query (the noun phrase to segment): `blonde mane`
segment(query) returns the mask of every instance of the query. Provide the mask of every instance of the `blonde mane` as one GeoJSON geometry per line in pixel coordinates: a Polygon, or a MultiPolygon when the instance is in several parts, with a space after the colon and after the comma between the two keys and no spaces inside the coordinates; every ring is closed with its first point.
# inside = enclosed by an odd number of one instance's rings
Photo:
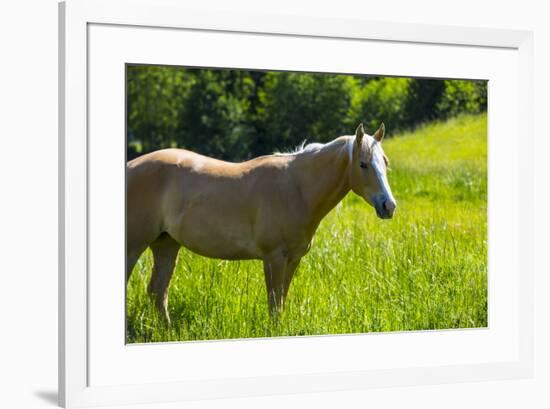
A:
{"type": "Polygon", "coordinates": [[[341,136],[329,142],[325,143],[321,143],[315,142],[307,144],[307,140],[305,140],[299,145],[291,151],[285,152],[276,151],[272,154],[279,156],[289,156],[306,154],[319,152],[339,146],[340,147],[348,146],[350,154],[350,160],[353,149],[353,144],[354,136],[341,136]]]}

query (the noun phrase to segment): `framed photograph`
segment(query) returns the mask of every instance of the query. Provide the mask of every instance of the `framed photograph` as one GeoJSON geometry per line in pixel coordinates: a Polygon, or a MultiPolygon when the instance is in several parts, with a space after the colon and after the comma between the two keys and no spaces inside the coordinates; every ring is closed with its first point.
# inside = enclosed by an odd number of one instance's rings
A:
{"type": "Polygon", "coordinates": [[[66,407],[141,403],[530,377],[532,370],[532,33],[521,31],[423,25],[190,10],[177,1],[71,0],[60,4],[60,226],[59,403],[66,407]]]}

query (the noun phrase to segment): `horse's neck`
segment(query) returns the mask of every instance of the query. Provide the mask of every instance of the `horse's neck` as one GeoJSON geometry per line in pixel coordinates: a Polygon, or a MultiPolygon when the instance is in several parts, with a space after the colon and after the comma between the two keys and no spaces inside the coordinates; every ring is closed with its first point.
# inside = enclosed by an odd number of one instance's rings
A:
{"type": "Polygon", "coordinates": [[[349,174],[350,158],[348,144],[352,141],[346,141],[344,143],[326,148],[311,154],[307,154],[297,159],[294,168],[296,172],[296,178],[299,182],[302,194],[310,214],[306,215],[312,225],[316,227],[322,219],[329,212],[341,201],[350,190],[349,181],[349,174]]]}

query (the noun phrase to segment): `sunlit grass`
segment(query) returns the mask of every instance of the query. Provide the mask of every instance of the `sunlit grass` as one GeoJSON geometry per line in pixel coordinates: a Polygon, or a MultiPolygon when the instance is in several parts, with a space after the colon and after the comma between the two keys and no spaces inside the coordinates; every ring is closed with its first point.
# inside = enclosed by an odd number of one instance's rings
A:
{"type": "Polygon", "coordinates": [[[484,327],[487,321],[487,117],[482,115],[462,117],[420,128],[413,132],[391,138],[383,143],[391,162],[390,182],[398,203],[397,213],[391,221],[380,220],[366,203],[352,193],[324,219],[315,237],[310,253],[304,257],[292,284],[285,310],[278,321],[271,320],[268,314],[262,266],[260,261],[227,261],[207,259],[182,248],[179,254],[176,270],[171,284],[169,309],[173,324],[167,328],[146,293],[152,262],[151,251],[146,251],[137,264],[128,287],[128,342],[172,341],[366,332],[484,327]]]}

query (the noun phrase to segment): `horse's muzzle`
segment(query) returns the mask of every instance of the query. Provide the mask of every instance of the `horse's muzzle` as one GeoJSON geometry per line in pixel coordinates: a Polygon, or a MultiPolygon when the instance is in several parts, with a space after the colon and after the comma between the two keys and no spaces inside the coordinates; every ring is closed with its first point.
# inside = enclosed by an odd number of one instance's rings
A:
{"type": "Polygon", "coordinates": [[[396,208],[396,204],[394,201],[390,200],[386,200],[381,204],[377,204],[375,207],[376,212],[378,217],[382,219],[391,219],[393,216],[394,212],[396,208]]]}

